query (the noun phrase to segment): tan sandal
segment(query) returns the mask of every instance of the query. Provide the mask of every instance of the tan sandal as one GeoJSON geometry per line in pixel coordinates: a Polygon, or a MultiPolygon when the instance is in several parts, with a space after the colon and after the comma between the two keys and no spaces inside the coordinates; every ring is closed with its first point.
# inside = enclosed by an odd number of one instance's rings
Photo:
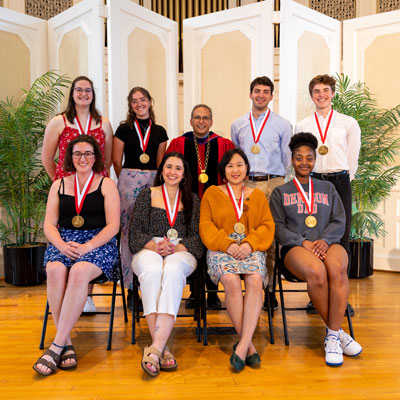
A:
{"type": "Polygon", "coordinates": [[[160,369],[163,371],[173,370],[177,369],[178,365],[176,360],[172,353],[168,350],[164,350],[161,357],[160,362],[160,369]],[[168,360],[172,360],[175,362],[172,364],[166,364],[167,359],[168,360]]]}
{"type": "Polygon", "coordinates": [[[60,361],[58,367],[59,368],[63,370],[67,370],[76,368],[77,366],[77,355],[75,349],[73,345],[66,345],[60,355],[60,361]],[[67,360],[75,360],[75,364],[69,364],[63,365],[62,363],[67,360]],[[69,351],[73,351],[73,353],[68,354],[64,354],[69,351]]]}
{"type": "Polygon", "coordinates": [[[60,359],[60,355],[49,349],[47,349],[45,353],[39,358],[33,366],[33,368],[37,373],[45,376],[49,376],[57,371],[57,367],[59,363],[60,359]],[[50,372],[44,372],[37,367],[38,364],[44,365],[50,369],[50,372]],[[42,357],[46,356],[46,355],[51,357],[53,360],[53,362],[49,361],[42,357]]]}
{"type": "Polygon", "coordinates": [[[157,356],[160,360],[161,354],[161,352],[154,346],[149,345],[151,346],[146,346],[143,351],[143,355],[141,365],[144,371],[151,376],[154,377],[158,375],[160,371],[160,363],[158,360],[158,362],[152,357],[149,355],[153,354],[157,356]],[[147,367],[147,364],[151,364],[152,366],[156,367],[157,370],[154,372],[147,367]]]}

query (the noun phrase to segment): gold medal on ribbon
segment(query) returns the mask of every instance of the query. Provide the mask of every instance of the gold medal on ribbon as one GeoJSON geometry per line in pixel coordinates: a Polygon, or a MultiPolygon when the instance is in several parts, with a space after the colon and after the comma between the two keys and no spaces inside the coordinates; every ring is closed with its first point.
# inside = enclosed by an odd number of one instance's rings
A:
{"type": "Polygon", "coordinates": [[[202,184],[203,182],[203,184],[207,182],[209,178],[208,179],[208,175],[205,172],[205,170],[202,170],[200,176],[199,174],[198,179],[202,184]]]}
{"type": "Polygon", "coordinates": [[[259,145],[256,144],[251,147],[251,152],[254,154],[259,154],[261,150],[259,145]]]}
{"type": "Polygon", "coordinates": [[[321,145],[320,147],[319,145],[318,152],[320,155],[326,155],[328,152],[329,151],[328,146],[324,145],[321,145]]]}
{"type": "Polygon", "coordinates": [[[166,235],[170,240],[174,240],[178,238],[178,231],[176,229],[172,228],[168,230],[166,235]]]}
{"type": "Polygon", "coordinates": [[[72,218],[72,225],[77,228],[79,228],[83,226],[85,221],[83,217],[79,215],[77,215],[72,218]]]}
{"type": "Polygon", "coordinates": [[[139,158],[140,161],[144,164],[148,163],[150,159],[149,155],[145,154],[147,153],[142,153],[139,158]]]}
{"type": "Polygon", "coordinates": [[[241,234],[245,233],[245,225],[243,223],[237,222],[239,223],[235,223],[234,227],[234,231],[239,234],[241,234]]]}
{"type": "Polygon", "coordinates": [[[317,224],[317,220],[314,216],[310,215],[306,217],[305,221],[305,225],[310,228],[314,228],[317,224]]]}

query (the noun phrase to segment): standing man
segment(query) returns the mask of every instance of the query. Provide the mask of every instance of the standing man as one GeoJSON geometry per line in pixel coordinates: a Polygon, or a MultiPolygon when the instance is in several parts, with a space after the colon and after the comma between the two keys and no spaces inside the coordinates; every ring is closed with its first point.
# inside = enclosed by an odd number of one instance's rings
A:
{"type": "MultiPolygon", "coordinates": [[[[192,109],[190,123],[194,131],[186,132],[181,136],[172,140],[166,152],[176,151],[183,154],[189,165],[190,171],[193,178],[193,185],[192,192],[198,194],[201,199],[205,191],[209,186],[223,184],[219,176],[217,167],[222,156],[226,151],[235,147],[231,141],[216,134],[209,130],[213,123],[211,108],[207,105],[203,104],[198,104],[192,109]]],[[[207,302],[207,307],[211,309],[221,309],[221,303],[216,292],[208,295],[207,302]]],[[[217,290],[218,286],[212,283],[207,274],[206,285],[209,290],[217,290]]],[[[192,302],[186,301],[186,308],[193,308],[192,302]]]]}
{"type": "MultiPolygon", "coordinates": [[[[292,127],[289,121],[272,112],[267,106],[273,98],[274,84],[267,76],[255,78],[251,83],[249,96],[252,103],[251,111],[245,114],[233,122],[231,128],[231,137],[235,146],[243,150],[247,156],[250,164],[250,172],[248,184],[251,187],[256,187],[264,192],[269,199],[274,188],[284,183],[284,178],[290,169],[291,161],[291,153],[288,145],[292,135],[292,127]]],[[[270,283],[272,282],[275,256],[275,247],[274,242],[267,252],[267,266],[270,283]]],[[[272,285],[268,285],[272,307],[277,308],[277,300],[272,295],[273,290],[272,285]]],[[[266,300],[263,305],[266,306],[266,300]]]]}
{"type": "MultiPolygon", "coordinates": [[[[352,194],[350,182],[354,177],[358,167],[358,158],[361,145],[361,131],[357,121],[353,118],[337,112],[332,109],[331,102],[335,94],[336,79],[326,74],[314,77],[309,84],[309,92],[316,109],[314,114],[297,123],[295,129],[295,133],[302,132],[310,132],[315,135],[318,140],[318,152],[313,174],[314,178],[330,181],[335,187],[342,201],[346,215],[346,228],[340,243],[345,249],[350,257],[349,234],[350,234],[352,203],[352,194]]],[[[313,305],[309,303],[307,312],[313,312],[313,305]]]]}

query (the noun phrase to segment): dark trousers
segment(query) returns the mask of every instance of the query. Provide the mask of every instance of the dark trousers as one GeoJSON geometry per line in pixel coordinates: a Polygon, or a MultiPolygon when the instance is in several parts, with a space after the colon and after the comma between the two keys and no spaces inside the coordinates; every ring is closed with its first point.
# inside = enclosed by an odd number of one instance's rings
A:
{"type": "Polygon", "coordinates": [[[332,183],[335,187],[342,201],[345,210],[346,218],[346,222],[345,231],[340,243],[344,247],[347,252],[350,260],[350,250],[349,239],[351,223],[352,207],[352,194],[350,182],[350,178],[348,173],[333,177],[328,177],[324,176],[322,179],[318,177],[317,179],[326,180],[332,183]]]}

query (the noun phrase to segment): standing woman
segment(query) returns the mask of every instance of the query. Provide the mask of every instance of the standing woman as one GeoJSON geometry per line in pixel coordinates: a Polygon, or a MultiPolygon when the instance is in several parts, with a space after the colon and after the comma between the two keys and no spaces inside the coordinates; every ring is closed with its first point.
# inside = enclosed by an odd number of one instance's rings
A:
{"type": "Polygon", "coordinates": [[[189,167],[182,154],[175,152],[170,152],[164,156],[158,169],[154,183],[155,187],[143,189],[137,198],[130,221],[129,232],[129,242],[131,251],[135,254],[132,261],[132,268],[140,283],[144,314],[152,337],[152,344],[144,349],[141,365],[145,372],[152,376],[158,375],[160,370],[167,370],[176,369],[178,364],[166,345],[171,333],[179,308],[186,279],[196,268],[198,259],[202,256],[204,248],[199,235],[199,212],[200,204],[198,196],[192,193],[192,179],[190,174],[189,167]]]}
{"type": "Polygon", "coordinates": [[[88,283],[103,273],[110,280],[117,278],[118,272],[117,266],[118,252],[115,236],[119,229],[119,197],[115,183],[110,179],[99,174],[104,168],[98,144],[93,138],[87,135],[81,135],[68,144],[62,168],[73,174],[54,182],[49,193],[44,224],[44,232],[50,243],[46,250],[44,262],[47,275],[47,296],[57,330],[55,338],[48,350],[37,361],[33,367],[36,372],[46,376],[56,372],[57,368],[70,369],[77,367],[77,356],[71,341],[70,332],[82,312],[88,292],[88,283]]]}
{"type": "MultiPolygon", "coordinates": [[[[101,116],[96,108],[95,101],[95,92],[93,86],[93,82],[85,76],[79,76],[72,83],[70,90],[67,108],[60,114],[52,118],[46,127],[42,151],[42,162],[50,178],[54,181],[72,174],[72,172],[65,171],[63,164],[66,150],[69,143],[80,135],[85,134],[93,137],[97,142],[101,151],[104,167],[100,174],[104,176],[108,176],[107,170],[111,167],[112,140],[113,134],[111,125],[107,119],[101,116]],[[58,148],[58,163],[54,162],[58,148]]],[[[96,310],[92,297],[88,297],[84,308],[84,312],[95,312],[96,310]]],[[[92,284],[89,289],[89,294],[92,290],[92,284]]]]}
{"type": "Polygon", "coordinates": [[[267,287],[268,281],[265,252],[270,246],[274,237],[274,224],[266,196],[260,189],[247,187],[245,181],[249,171],[248,159],[241,149],[232,149],[225,152],[218,166],[220,177],[226,184],[218,186],[212,186],[207,189],[201,201],[200,228],[201,239],[208,249],[207,257],[208,273],[215,284],[221,282],[225,290],[226,307],[234,327],[239,337],[239,341],[233,346],[233,352],[230,361],[233,368],[239,371],[243,369],[245,365],[252,366],[259,364],[261,360],[252,342],[252,338],[260,315],[263,299],[263,288],[267,287]],[[246,291],[244,298],[242,292],[241,275],[244,280],[246,291]]]}
{"type": "Polygon", "coordinates": [[[344,208],[340,198],[333,184],[328,181],[311,178],[310,175],[315,165],[318,142],[315,136],[310,133],[301,132],[294,135],[289,144],[292,154],[292,163],[295,173],[295,179],[274,189],[270,200],[271,208],[276,226],[276,237],[282,246],[281,255],[284,266],[284,275],[289,273],[302,280],[307,282],[307,291],[316,309],[326,325],[326,332],[324,341],[326,365],[337,366],[343,364],[343,354],[350,356],[355,356],[361,353],[362,347],[346,333],[341,328],[349,294],[349,286],[347,274],[348,256],[344,247],[340,244],[345,228],[346,217],[344,208]]]}
{"type": "Polygon", "coordinates": [[[115,171],[118,178],[118,186],[121,202],[121,261],[125,286],[130,291],[132,280],[132,272],[131,268],[132,254],[129,249],[128,238],[129,219],[137,197],[142,189],[153,185],[157,169],[165,153],[168,137],[165,129],[155,123],[155,115],[153,109],[153,100],[149,92],[141,87],[134,87],[128,94],[128,111],[126,120],[122,122],[116,131],[113,141],[113,149],[112,158],[115,171]]]}

